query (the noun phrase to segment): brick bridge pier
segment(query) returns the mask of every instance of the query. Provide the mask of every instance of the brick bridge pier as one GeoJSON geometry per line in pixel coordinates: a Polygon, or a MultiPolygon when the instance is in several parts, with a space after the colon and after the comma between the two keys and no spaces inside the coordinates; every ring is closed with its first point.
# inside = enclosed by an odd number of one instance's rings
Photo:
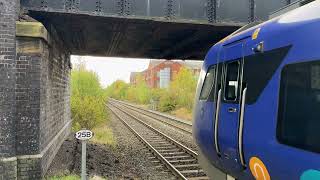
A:
{"type": "Polygon", "coordinates": [[[69,135],[71,127],[70,109],[69,100],[70,102],[69,77],[71,69],[70,58],[70,54],[66,49],[59,38],[53,27],[48,30],[39,22],[20,22],[18,18],[19,7],[20,1],[12,0],[0,0],[0,77],[1,81],[0,86],[0,180],[23,179],[41,179],[47,170],[51,162],[61,145],[64,139],[69,135]]]}

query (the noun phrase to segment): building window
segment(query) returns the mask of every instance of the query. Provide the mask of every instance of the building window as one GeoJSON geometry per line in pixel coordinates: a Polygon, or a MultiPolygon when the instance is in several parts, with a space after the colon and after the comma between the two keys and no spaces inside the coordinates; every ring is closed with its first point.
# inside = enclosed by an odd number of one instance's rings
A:
{"type": "Polygon", "coordinates": [[[240,63],[239,61],[235,61],[230,63],[226,65],[226,72],[225,95],[225,100],[234,101],[237,99],[238,87],[239,71],[240,63]]]}
{"type": "Polygon", "coordinates": [[[215,66],[214,66],[210,68],[207,73],[204,81],[202,89],[200,95],[200,100],[207,100],[209,96],[215,82],[214,83],[215,79],[215,66]]]}
{"type": "Polygon", "coordinates": [[[312,61],[314,62],[301,63],[289,65],[283,68],[281,76],[281,81],[278,118],[277,137],[280,143],[306,150],[320,153],[320,142],[319,144],[320,136],[319,130],[320,124],[320,61],[312,61]]]}

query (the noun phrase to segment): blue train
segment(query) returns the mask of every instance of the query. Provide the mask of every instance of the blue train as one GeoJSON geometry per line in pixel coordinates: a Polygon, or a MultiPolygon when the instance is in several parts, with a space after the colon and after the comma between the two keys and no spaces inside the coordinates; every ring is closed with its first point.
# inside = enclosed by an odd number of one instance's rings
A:
{"type": "Polygon", "coordinates": [[[212,47],[206,56],[199,80],[197,89],[193,128],[194,137],[199,149],[199,162],[211,178],[215,180],[235,179],[240,180],[320,180],[320,29],[320,1],[318,0],[258,25],[243,28],[229,36],[212,47]]]}

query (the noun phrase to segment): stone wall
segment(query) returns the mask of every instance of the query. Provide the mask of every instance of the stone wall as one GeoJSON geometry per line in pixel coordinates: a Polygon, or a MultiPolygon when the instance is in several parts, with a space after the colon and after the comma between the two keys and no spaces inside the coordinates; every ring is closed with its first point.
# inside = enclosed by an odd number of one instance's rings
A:
{"type": "Polygon", "coordinates": [[[37,22],[17,22],[17,63],[16,67],[17,71],[16,92],[16,104],[17,118],[16,137],[18,166],[17,169],[19,179],[39,179],[44,175],[50,164],[65,138],[70,132],[71,123],[70,110],[70,95],[69,80],[71,67],[70,62],[70,56],[59,39],[53,28],[51,28],[50,35],[42,24],[37,22]]]}
{"type": "MultiPolygon", "coordinates": [[[[23,179],[41,179],[45,174],[51,162],[58,151],[65,138],[69,135],[71,127],[70,106],[70,93],[69,82],[71,66],[70,61],[70,55],[55,32],[53,27],[50,28],[50,34],[40,22],[16,22],[14,15],[10,16],[2,13],[0,18],[0,80],[1,78],[0,88],[0,180],[23,179]]],[[[0,0],[0,6],[7,5],[13,8],[12,12],[15,12],[14,2],[0,0]]]]}
{"type": "Polygon", "coordinates": [[[19,0],[0,0],[0,77],[1,81],[0,86],[0,180],[16,179],[16,163],[17,165],[15,154],[15,128],[14,124],[15,118],[15,22],[17,17],[16,10],[19,9],[19,0]]]}

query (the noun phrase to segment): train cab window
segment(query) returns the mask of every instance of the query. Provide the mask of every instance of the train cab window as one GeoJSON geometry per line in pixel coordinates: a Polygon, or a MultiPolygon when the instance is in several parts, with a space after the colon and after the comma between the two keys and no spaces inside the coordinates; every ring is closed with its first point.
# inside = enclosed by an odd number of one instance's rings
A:
{"type": "Polygon", "coordinates": [[[320,62],[314,62],[302,63],[289,65],[284,68],[281,75],[281,80],[279,109],[278,116],[277,137],[280,143],[306,150],[320,153],[320,142],[319,144],[320,135],[319,131],[320,123],[320,62]]]}
{"type": "Polygon", "coordinates": [[[207,100],[209,96],[211,91],[214,84],[215,78],[215,66],[212,66],[208,71],[205,78],[202,89],[200,95],[200,100],[207,100]]]}
{"type": "Polygon", "coordinates": [[[238,80],[240,63],[239,61],[235,61],[228,64],[227,63],[226,70],[226,75],[225,88],[225,92],[224,94],[225,100],[231,101],[235,101],[237,98],[237,94],[239,86],[239,84],[238,80]]]}

